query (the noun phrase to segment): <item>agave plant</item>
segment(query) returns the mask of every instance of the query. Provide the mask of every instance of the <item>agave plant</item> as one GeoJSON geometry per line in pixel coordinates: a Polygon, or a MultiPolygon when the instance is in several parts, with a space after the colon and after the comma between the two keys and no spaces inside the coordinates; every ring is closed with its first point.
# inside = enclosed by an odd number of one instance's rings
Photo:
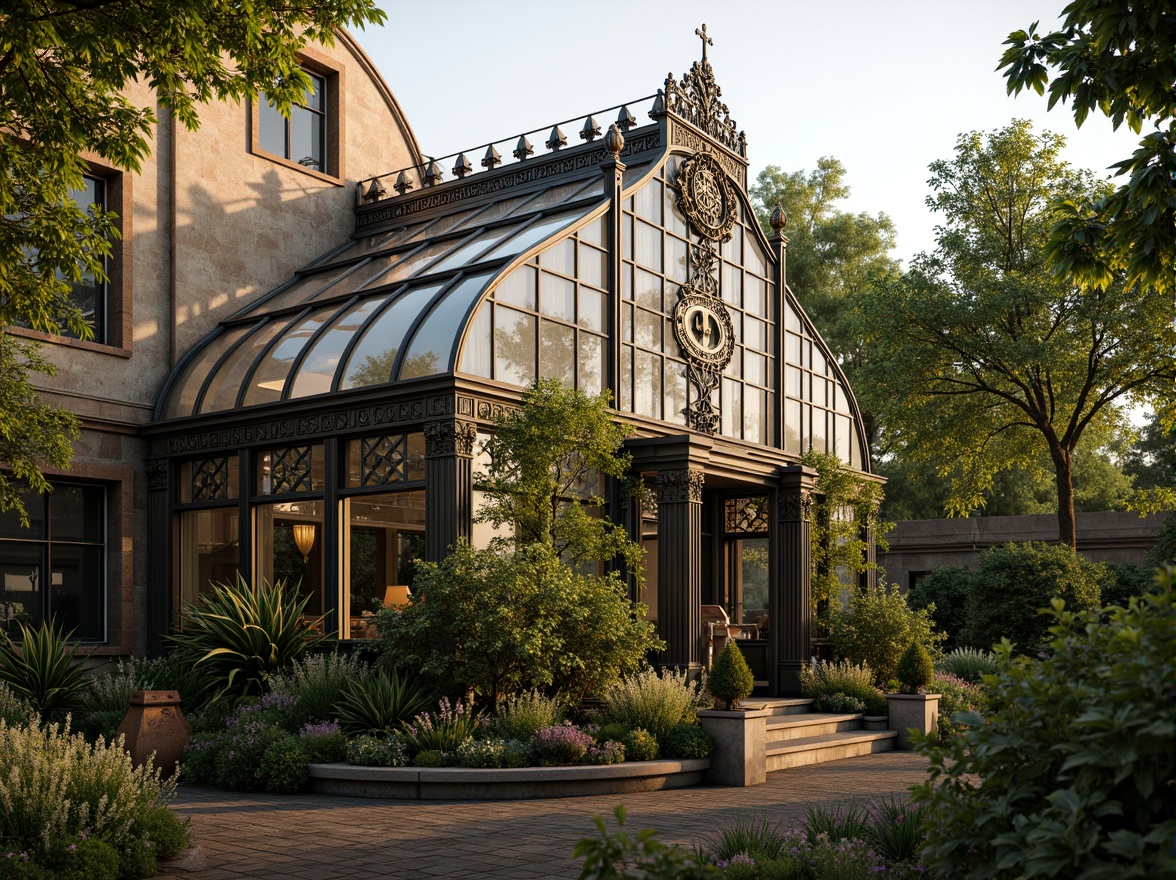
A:
{"type": "Polygon", "coordinates": [[[402,680],[395,671],[390,676],[382,672],[369,678],[348,682],[334,708],[340,725],[344,732],[349,735],[389,733],[409,721],[428,705],[428,696],[422,686],[410,684],[407,679],[402,680]]]}
{"type": "Polygon", "coordinates": [[[9,690],[26,700],[46,721],[54,711],[70,711],[80,708],[88,682],[84,672],[83,663],[77,656],[78,646],[68,647],[68,642],[73,632],[62,634],[54,622],[47,623],[43,621],[37,629],[32,629],[20,622],[21,644],[19,648],[6,636],[0,647],[0,681],[8,685],[9,690]]]}
{"type": "Polygon", "coordinates": [[[251,586],[239,574],[235,584],[215,584],[199,605],[185,605],[181,630],[167,637],[189,655],[196,670],[201,671],[213,693],[212,702],[260,693],[271,674],[287,666],[306,652],[332,637],[320,634],[315,622],[303,617],[309,596],[301,597],[281,581],[271,584],[263,581],[251,586]]]}

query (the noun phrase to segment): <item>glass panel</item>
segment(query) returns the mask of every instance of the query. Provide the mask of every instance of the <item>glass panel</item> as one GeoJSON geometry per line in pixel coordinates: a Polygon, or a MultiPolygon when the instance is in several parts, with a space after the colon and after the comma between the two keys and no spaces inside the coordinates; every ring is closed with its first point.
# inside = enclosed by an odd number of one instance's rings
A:
{"type": "Polygon", "coordinates": [[[454,350],[467,316],[491,277],[491,273],[482,273],[464,278],[438,302],[416,332],[407,349],[405,357],[399,368],[398,379],[414,378],[450,371],[452,367],[454,350]]]}
{"type": "Polygon", "coordinates": [[[850,449],[851,427],[851,421],[848,417],[842,416],[834,416],[835,430],[835,439],[834,450],[839,459],[848,464],[850,460],[849,447],[850,449]]]}
{"type": "Polygon", "coordinates": [[[725,379],[722,382],[721,420],[722,424],[721,433],[726,436],[738,438],[742,436],[742,387],[740,383],[725,379]]]}
{"type": "Polygon", "coordinates": [[[100,487],[88,487],[72,485],[56,486],[52,495],[51,512],[51,540],[58,541],[101,543],[104,539],[104,489],[100,487]]]}
{"type": "Polygon", "coordinates": [[[259,133],[260,149],[275,155],[283,157],[288,157],[286,146],[286,120],[276,108],[262,94],[258,96],[259,114],[259,133]]]}
{"type": "Polygon", "coordinates": [[[238,510],[234,508],[219,508],[184,512],[180,514],[180,551],[180,598],[182,603],[197,604],[201,595],[211,591],[211,583],[233,583],[241,563],[239,556],[238,510]]]}
{"type": "Polygon", "coordinates": [[[540,378],[555,378],[570,389],[575,383],[575,332],[573,328],[541,319],[540,324],[540,343],[539,356],[540,378]]]}
{"type": "Polygon", "coordinates": [[[650,167],[650,163],[641,163],[643,164],[628,167],[623,174],[623,180],[622,185],[626,190],[647,173],[650,167]]]}
{"type": "Polygon", "coordinates": [[[440,282],[408,290],[393,300],[391,305],[370,325],[351,353],[340,386],[340,390],[386,383],[390,381],[391,370],[405,335],[417,317],[427,306],[437,292],[443,286],[440,282]]]}
{"type": "Polygon", "coordinates": [[[292,108],[290,120],[290,151],[288,158],[301,165],[320,171],[324,170],[322,159],[320,122],[322,118],[319,114],[296,106],[292,108]]]}
{"type": "Polygon", "coordinates": [[[0,512],[0,538],[41,539],[46,537],[46,508],[47,496],[26,487],[15,487],[26,509],[29,522],[29,528],[22,527],[18,516],[15,510],[0,512]]]}
{"type": "Polygon", "coordinates": [[[642,187],[636,194],[634,198],[635,204],[635,213],[641,218],[648,221],[656,226],[662,226],[663,184],[657,180],[651,180],[642,187]]]}
{"type": "Polygon", "coordinates": [[[541,277],[540,300],[540,312],[545,315],[565,320],[571,322],[575,320],[575,285],[572,281],[544,272],[541,277]]]}
{"type": "Polygon", "coordinates": [[[281,338],[267,353],[248,380],[249,384],[242,402],[242,406],[252,406],[279,400],[293,363],[315,332],[340,309],[336,304],[316,311],[285,332],[281,338]]]}
{"type": "Polygon", "coordinates": [[[304,303],[320,291],[331,286],[353,267],[348,266],[304,277],[297,281],[291,286],[273,296],[254,303],[237,313],[240,316],[257,313],[270,313],[304,303]]]}
{"type": "Polygon", "coordinates": [[[687,236],[687,226],[685,217],[678,206],[678,191],[667,187],[664,194],[665,206],[666,228],[673,233],[684,238],[687,236]]]}
{"type": "Polygon", "coordinates": [[[178,468],[177,478],[180,502],[185,503],[196,501],[217,501],[237,498],[239,494],[239,482],[238,459],[236,455],[223,455],[183,462],[178,468]]]}
{"type": "Polygon", "coordinates": [[[843,413],[850,413],[850,408],[848,399],[843,388],[839,382],[834,385],[835,395],[835,407],[838,412],[843,413]]]}
{"type": "Polygon", "coordinates": [[[254,488],[258,494],[271,495],[322,491],[324,482],[324,460],[322,443],[274,448],[263,452],[259,458],[254,488]]]}
{"type": "Polygon", "coordinates": [[[599,337],[586,333],[579,333],[579,362],[578,389],[586,394],[597,395],[603,392],[605,385],[604,379],[605,375],[603,359],[604,341],[599,337]]]}
{"type": "Polygon", "coordinates": [[[90,641],[101,641],[104,637],[104,546],[76,546],[53,544],[52,548],[51,579],[49,590],[49,613],[64,631],[74,631],[74,638],[90,641]]]}
{"type": "Polygon", "coordinates": [[[323,501],[298,501],[282,503],[256,505],[254,509],[255,548],[258,570],[254,576],[274,583],[281,582],[291,588],[296,588],[299,596],[308,598],[305,610],[306,615],[315,616],[323,615],[323,501]]]}
{"type": "Polygon", "coordinates": [[[36,627],[43,619],[43,598],[46,580],[45,545],[22,542],[4,542],[0,547],[0,622],[9,638],[20,639],[19,623],[36,627]]]}
{"type": "Polygon", "coordinates": [[[634,384],[635,412],[639,414],[657,418],[661,416],[662,391],[661,372],[661,356],[637,350],[634,354],[635,380],[634,384]]]}
{"type": "Polygon", "coordinates": [[[663,348],[664,352],[672,357],[679,358],[683,357],[675,335],[674,326],[674,321],[670,318],[666,318],[663,330],[663,348]]]}
{"type": "Polygon", "coordinates": [[[523,266],[516,269],[499,282],[494,294],[494,299],[498,302],[513,305],[530,310],[536,310],[537,270],[530,266],[523,266]]]}
{"type": "Polygon", "coordinates": [[[786,329],[797,333],[801,332],[801,323],[797,313],[790,304],[786,304],[785,309],[785,325],[786,329]]]}
{"type": "Polygon", "coordinates": [[[732,228],[730,239],[721,245],[720,251],[723,258],[737,264],[742,264],[742,250],[743,230],[741,225],[737,224],[732,228]]]}
{"type": "Polygon", "coordinates": [[[500,381],[519,386],[526,386],[534,382],[536,365],[536,320],[534,316],[496,305],[494,312],[494,326],[495,378],[500,381]]]}
{"type": "Polygon", "coordinates": [[[685,411],[687,404],[687,390],[686,367],[683,363],[666,360],[665,367],[664,411],[663,417],[665,421],[684,425],[686,421],[685,416],[685,411]]]}
{"type": "Polygon", "coordinates": [[[750,316],[746,316],[743,323],[743,342],[749,348],[758,351],[766,351],[767,325],[763,322],[750,316]]]}
{"type": "Polygon", "coordinates": [[[801,337],[788,332],[785,336],[785,359],[787,364],[799,366],[801,363],[801,337]]]}
{"type": "Polygon", "coordinates": [[[371,282],[376,281],[392,265],[400,259],[399,255],[386,255],[374,258],[364,263],[353,272],[338,282],[312,296],[308,301],[312,303],[328,297],[333,297],[345,295],[369,286],[376,287],[371,282]]]}
{"type": "Polygon", "coordinates": [[[192,415],[194,406],[202,384],[209,372],[223,354],[243,337],[245,333],[254,329],[254,325],[246,325],[233,328],[222,333],[211,340],[194,356],[177,379],[171,389],[162,414],[163,419],[169,419],[192,415]]]}
{"type": "Polygon", "coordinates": [[[622,285],[622,298],[628,300],[633,299],[633,281],[634,267],[630,264],[625,263],[622,267],[621,277],[622,285]]]}
{"type": "Polygon", "coordinates": [[[581,287],[579,294],[579,317],[578,322],[581,327],[596,331],[603,331],[606,325],[606,309],[607,299],[605,294],[581,287]]]}
{"type": "Polygon", "coordinates": [[[528,249],[539,242],[554,235],[557,231],[571,223],[586,212],[568,212],[549,217],[545,217],[533,224],[518,235],[502,244],[483,259],[491,259],[516,254],[528,249]]]}
{"type": "Polygon", "coordinates": [[[482,232],[441,260],[427,269],[429,273],[441,272],[476,263],[478,255],[481,251],[501,240],[504,236],[513,231],[515,227],[508,226],[482,232]]]}
{"type": "Polygon", "coordinates": [[[765,426],[764,418],[766,406],[766,393],[757,389],[745,387],[743,403],[743,436],[746,440],[762,445],[765,441],[765,426]]]}
{"type": "Polygon", "coordinates": [[[291,324],[290,320],[279,318],[262,325],[245,339],[226,359],[213,376],[200,404],[200,414],[236,408],[236,400],[247,372],[256,358],[270,341],[291,324]]]}
{"type": "Polygon", "coordinates": [[[754,625],[766,620],[768,611],[768,576],[769,538],[756,538],[739,540],[737,544],[742,549],[740,554],[742,598],[742,616],[739,622],[744,625],[754,625]]]}
{"type": "Polygon", "coordinates": [[[721,279],[721,296],[724,301],[739,308],[742,304],[742,272],[739,266],[724,262],[722,266],[721,279]]]}
{"type": "Polygon", "coordinates": [[[812,352],[813,362],[813,369],[814,373],[824,376],[827,372],[827,363],[826,359],[818,346],[814,343],[812,352]]]}
{"type": "Polygon", "coordinates": [[[617,407],[623,411],[631,412],[633,396],[633,374],[632,363],[633,349],[629,346],[622,346],[621,353],[621,367],[620,400],[617,407]]]}
{"type": "Polygon", "coordinates": [[[346,485],[350,487],[383,486],[415,479],[423,479],[423,433],[375,435],[347,441],[347,474],[346,485]]]}
{"type": "Polygon", "coordinates": [[[635,286],[637,303],[649,309],[661,312],[663,307],[663,278],[638,269],[636,273],[635,286]]]}
{"type": "Polygon", "coordinates": [[[633,260],[633,218],[628,215],[622,216],[622,258],[625,260],[633,260]]]}
{"type": "Polygon", "coordinates": [[[604,225],[606,221],[607,215],[587,224],[579,230],[578,234],[579,240],[599,247],[604,247],[603,243],[605,239],[604,225]]]}
{"type": "Polygon", "coordinates": [[[355,336],[369,316],[387,300],[376,295],[360,302],[335,319],[329,329],[322,334],[307,353],[293,381],[289,396],[292,399],[330,392],[342,356],[348,344],[355,336]]]}
{"type": "Polygon", "coordinates": [[[539,265],[546,269],[550,269],[571,277],[575,277],[575,249],[576,245],[574,239],[565,239],[539,254],[539,265]]]}
{"type": "Polygon", "coordinates": [[[467,332],[459,364],[459,371],[492,379],[491,336],[491,303],[483,302],[479,308],[467,332]]]}
{"type": "Polygon", "coordinates": [[[369,283],[369,287],[384,285],[407,278],[416,273],[426,264],[453,247],[460,240],[450,239],[446,241],[431,243],[407,255],[401,254],[402,259],[390,270],[384,276],[378,276],[369,283]]]}
{"type": "Polygon", "coordinates": [[[598,287],[603,287],[608,271],[606,253],[581,243],[579,250],[579,268],[578,277],[580,281],[598,287]]]}
{"type": "Polygon", "coordinates": [[[622,303],[622,315],[621,319],[622,325],[622,338],[624,342],[631,343],[633,340],[633,306],[628,303],[622,303]]]}
{"type": "Polygon", "coordinates": [[[340,613],[345,623],[343,638],[374,638],[378,636],[372,621],[373,614],[384,606],[389,586],[413,587],[415,563],[424,558],[425,499],[423,490],[381,495],[365,495],[344,501],[349,535],[344,603],[340,613]]]}
{"type": "Polygon", "coordinates": [[[788,399],[785,404],[785,441],[784,446],[786,451],[794,453],[800,453],[800,412],[801,404],[796,400],[788,399]]]}
{"type": "Polygon", "coordinates": [[[486,224],[506,216],[521,204],[529,199],[531,195],[521,195],[488,205],[476,211],[471,217],[468,211],[462,218],[464,222],[454,225],[452,229],[467,229],[486,224]]]}
{"type": "Polygon", "coordinates": [[[827,451],[826,444],[826,411],[814,407],[812,414],[812,446],[815,451],[823,453],[827,451]]]}
{"type": "Polygon", "coordinates": [[[666,263],[665,267],[666,275],[673,281],[680,284],[685,284],[687,277],[688,259],[686,242],[671,236],[666,236],[666,263]]]}
{"type": "Polygon", "coordinates": [[[798,368],[789,366],[785,368],[785,390],[788,395],[799,398],[802,397],[801,370],[798,368]]]}
{"type": "Polygon", "coordinates": [[[661,332],[663,319],[661,315],[652,313],[642,309],[635,309],[634,332],[636,344],[643,347],[657,350],[661,350],[661,332]]]}
{"type": "Polygon", "coordinates": [[[658,272],[662,272],[662,237],[661,230],[641,221],[636,221],[636,263],[658,272]]]}
{"type": "Polygon", "coordinates": [[[570,200],[582,190],[586,190],[585,195],[591,194],[592,185],[601,186],[600,181],[596,180],[584,181],[582,180],[556,186],[541,193],[519,207],[516,213],[520,214],[536,212],[544,209],[549,208],[570,200]]]}
{"type": "Polygon", "coordinates": [[[744,281],[744,308],[749,313],[763,318],[766,314],[766,283],[763,279],[747,274],[744,281]]]}
{"type": "Polygon", "coordinates": [[[767,380],[766,372],[767,364],[767,357],[745,349],[744,356],[744,377],[746,381],[760,385],[767,385],[767,380]]]}
{"type": "Polygon", "coordinates": [[[323,78],[312,74],[308,74],[310,81],[310,88],[307,90],[305,103],[307,107],[322,110],[325,108],[325,82],[323,78]]]}

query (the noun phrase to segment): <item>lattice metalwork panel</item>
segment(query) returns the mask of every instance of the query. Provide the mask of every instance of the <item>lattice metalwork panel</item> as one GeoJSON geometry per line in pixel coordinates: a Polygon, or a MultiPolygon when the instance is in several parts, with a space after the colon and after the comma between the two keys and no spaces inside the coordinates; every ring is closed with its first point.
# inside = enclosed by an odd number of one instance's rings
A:
{"type": "Polygon", "coordinates": [[[368,486],[386,485],[407,480],[407,435],[383,435],[361,438],[361,485],[368,486]]]}
{"type": "Polygon", "coordinates": [[[769,531],[768,503],[765,497],[752,497],[730,498],[725,500],[725,508],[724,531],[730,534],[761,534],[769,531]]]}
{"type": "Polygon", "coordinates": [[[191,501],[216,501],[229,499],[229,456],[224,456],[195,461],[191,462],[191,501]]]}
{"type": "Polygon", "coordinates": [[[273,450],[271,459],[272,493],[277,494],[315,491],[312,466],[314,446],[296,446],[273,450]]]}

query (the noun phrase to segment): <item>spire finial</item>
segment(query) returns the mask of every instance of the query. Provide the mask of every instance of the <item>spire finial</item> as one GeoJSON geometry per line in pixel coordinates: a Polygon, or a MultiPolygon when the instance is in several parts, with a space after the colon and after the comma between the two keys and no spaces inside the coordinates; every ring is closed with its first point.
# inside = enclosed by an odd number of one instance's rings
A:
{"type": "Polygon", "coordinates": [[[713,45],[713,40],[707,34],[707,28],[705,22],[701,26],[701,30],[696,29],[694,33],[702,39],[702,59],[704,63],[707,61],[707,45],[713,45]]]}

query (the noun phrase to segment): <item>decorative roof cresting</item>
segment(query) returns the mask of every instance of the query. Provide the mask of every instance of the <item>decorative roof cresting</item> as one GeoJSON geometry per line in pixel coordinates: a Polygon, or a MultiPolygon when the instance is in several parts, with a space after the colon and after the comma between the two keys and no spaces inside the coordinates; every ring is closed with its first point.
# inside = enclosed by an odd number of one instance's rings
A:
{"type": "Polygon", "coordinates": [[[721,88],[716,84],[713,69],[707,57],[707,46],[714,44],[704,25],[694,33],[702,40],[702,59],[695,62],[679,83],[671,72],[665,80],[665,101],[666,109],[706,133],[726,147],[742,157],[746,157],[746,138],[744,132],[737,130],[736,123],[731,119],[728,106],[721,101],[721,88]]]}

